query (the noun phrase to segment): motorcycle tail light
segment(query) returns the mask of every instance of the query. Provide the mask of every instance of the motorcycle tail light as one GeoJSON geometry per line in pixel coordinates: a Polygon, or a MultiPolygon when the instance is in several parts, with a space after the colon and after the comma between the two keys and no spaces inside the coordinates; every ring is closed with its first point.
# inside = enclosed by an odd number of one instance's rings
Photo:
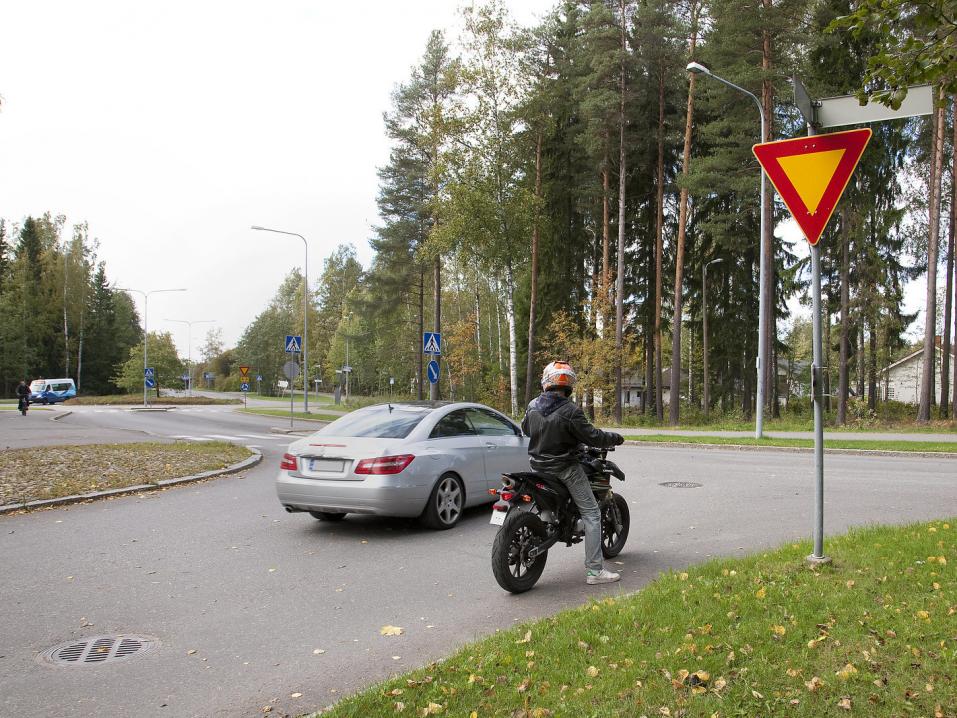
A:
{"type": "Polygon", "coordinates": [[[542,490],[546,489],[546,485],[543,483],[536,483],[536,488],[542,490]]]}
{"type": "Polygon", "coordinates": [[[505,503],[498,502],[493,505],[493,510],[501,512],[508,511],[509,505],[505,503]]]}
{"type": "Polygon", "coordinates": [[[500,496],[503,501],[511,501],[514,497],[514,493],[510,491],[500,491],[500,496]]]}
{"type": "Polygon", "coordinates": [[[284,453],[280,463],[280,470],[297,471],[298,467],[297,458],[293,455],[288,453],[284,453]]]}
{"type": "Polygon", "coordinates": [[[356,474],[367,475],[392,475],[400,473],[414,460],[414,455],[407,454],[366,459],[359,461],[354,471],[356,474]]]}
{"type": "Polygon", "coordinates": [[[488,493],[493,496],[498,495],[498,490],[494,488],[490,488],[492,489],[488,489],[488,493]]]}

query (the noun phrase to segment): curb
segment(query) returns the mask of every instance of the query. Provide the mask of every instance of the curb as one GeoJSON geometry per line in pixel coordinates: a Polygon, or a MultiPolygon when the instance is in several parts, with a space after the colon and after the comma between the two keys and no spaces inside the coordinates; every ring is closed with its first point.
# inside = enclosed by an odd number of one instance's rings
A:
{"type": "Polygon", "coordinates": [[[64,411],[55,415],[48,420],[52,421],[57,421],[70,415],[73,413],[72,410],[64,410],[64,411]]]}
{"type": "Polygon", "coordinates": [[[308,429],[292,429],[276,427],[270,427],[269,432],[278,434],[295,435],[307,435],[313,433],[308,429]]]}
{"type": "MultiPolygon", "coordinates": [[[[718,450],[723,449],[741,451],[771,451],[797,453],[814,453],[814,447],[792,447],[725,444],[713,444],[686,442],[637,441],[626,439],[625,444],[632,446],[651,445],[657,447],[698,448],[709,450],[718,450]]],[[[831,454],[920,458],[957,459],[957,452],[904,451],[839,448],[831,448],[825,447],[825,453],[831,454]]]]}
{"type": "Polygon", "coordinates": [[[132,407],[126,410],[128,411],[133,412],[166,412],[175,409],[175,406],[167,406],[165,407],[132,407]]]}
{"type": "Polygon", "coordinates": [[[43,500],[37,500],[23,503],[0,506],[0,515],[23,510],[30,510],[72,504],[92,500],[150,491],[186,483],[191,483],[215,477],[239,472],[260,462],[263,458],[261,450],[251,447],[244,447],[254,453],[245,459],[223,469],[213,470],[189,476],[161,480],[150,484],[144,484],[76,495],[43,500]]]}

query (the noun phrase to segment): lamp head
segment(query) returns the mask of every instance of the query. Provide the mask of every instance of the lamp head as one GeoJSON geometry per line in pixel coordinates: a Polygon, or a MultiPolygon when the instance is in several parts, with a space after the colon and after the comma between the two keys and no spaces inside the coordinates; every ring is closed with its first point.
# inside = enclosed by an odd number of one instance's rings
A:
{"type": "Polygon", "coordinates": [[[251,229],[254,230],[264,231],[265,229],[264,227],[256,225],[251,226],[251,229]]]}
{"type": "Polygon", "coordinates": [[[710,75],[711,71],[707,67],[702,64],[694,61],[687,64],[686,69],[689,73],[710,75]]]}
{"type": "Polygon", "coordinates": [[[718,263],[723,262],[723,258],[717,258],[708,262],[706,266],[709,266],[718,263]]]}

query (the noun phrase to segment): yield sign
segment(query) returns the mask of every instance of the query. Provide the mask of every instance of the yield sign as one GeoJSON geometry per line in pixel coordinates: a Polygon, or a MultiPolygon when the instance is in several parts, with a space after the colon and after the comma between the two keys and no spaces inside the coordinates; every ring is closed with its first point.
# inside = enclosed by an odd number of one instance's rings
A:
{"type": "Polygon", "coordinates": [[[855,169],[872,133],[869,128],[805,137],[754,145],[752,149],[754,154],[811,245],[816,245],[855,169]]]}

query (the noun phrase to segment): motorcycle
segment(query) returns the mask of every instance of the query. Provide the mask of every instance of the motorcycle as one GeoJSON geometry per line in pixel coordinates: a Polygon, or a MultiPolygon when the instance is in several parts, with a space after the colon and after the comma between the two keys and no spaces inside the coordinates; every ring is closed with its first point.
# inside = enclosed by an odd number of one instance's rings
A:
{"type": "Polygon", "coordinates": [[[26,415],[29,405],[29,400],[26,396],[21,396],[18,401],[18,409],[24,417],[26,415]]]}
{"type": "MultiPolygon", "coordinates": [[[[534,472],[503,474],[501,488],[488,490],[499,498],[493,506],[491,524],[500,526],[492,547],[492,568],[496,581],[506,592],[519,593],[530,590],[541,576],[546,563],[548,550],[560,541],[569,546],[584,540],[584,526],[577,507],[565,485],[556,477],[534,472]]],[[[606,456],[614,448],[581,447],[578,458],[588,478],[600,509],[602,530],[601,547],[604,558],[611,558],[620,554],[628,537],[630,518],[628,503],[611,489],[611,477],[624,481],[624,472],[606,456]]]]}

